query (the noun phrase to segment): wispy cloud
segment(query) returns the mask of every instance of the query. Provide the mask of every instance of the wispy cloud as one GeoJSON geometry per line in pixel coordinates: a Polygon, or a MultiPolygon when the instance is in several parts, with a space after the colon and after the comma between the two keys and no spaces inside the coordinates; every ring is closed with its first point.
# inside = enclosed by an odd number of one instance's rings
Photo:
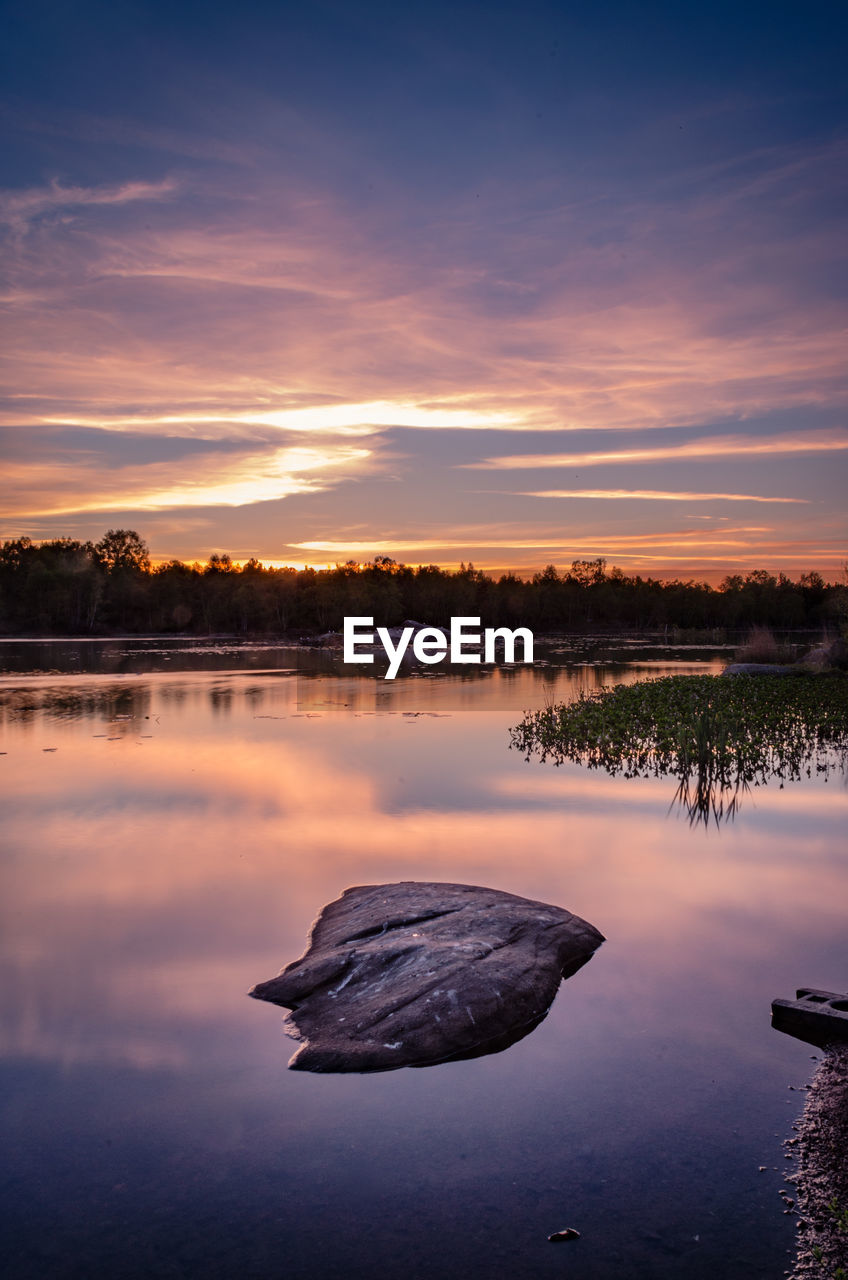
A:
{"type": "Polygon", "coordinates": [[[447,405],[384,401],[359,403],[316,404],[308,407],[267,410],[259,405],[251,411],[233,410],[225,414],[210,412],[183,412],[176,414],[138,414],[119,416],[77,414],[67,418],[38,415],[41,423],[60,426],[81,425],[121,431],[135,431],[141,428],[153,428],[170,434],[180,427],[192,433],[197,428],[216,427],[224,423],[228,428],[244,426],[272,427],[291,432],[366,435],[387,427],[465,430],[515,429],[521,423],[507,413],[482,412],[471,406],[464,408],[452,402],[447,405]]]}
{"type": "Polygon", "coordinates": [[[386,555],[414,560],[436,556],[442,562],[497,557],[517,565],[539,563],[541,557],[567,566],[576,558],[602,557],[621,566],[640,568],[656,563],[699,565],[722,564],[756,566],[776,559],[787,564],[805,566],[821,562],[839,568],[840,543],[821,538],[787,541],[769,527],[750,526],[708,533],[701,529],[675,529],[632,534],[607,534],[587,535],[541,532],[534,536],[500,537],[470,530],[458,537],[414,537],[399,532],[396,537],[312,539],[289,544],[300,552],[319,553],[338,560],[386,555]]]}
{"type": "Polygon", "coordinates": [[[538,491],[516,491],[515,496],[531,497],[545,499],[631,500],[693,502],[704,501],[735,501],[765,503],[787,503],[791,504],[808,503],[807,499],[788,497],[774,497],[746,494],[661,491],[654,490],[608,489],[561,489],[538,491]]]}
{"type": "Polygon", "coordinates": [[[325,448],[290,447],[241,456],[208,452],[192,459],[190,473],[178,479],[173,462],[156,462],[104,471],[95,458],[45,462],[13,462],[7,466],[8,496],[0,515],[7,519],[38,513],[43,516],[119,510],[140,512],[202,507],[235,507],[275,500],[296,494],[322,491],[365,464],[371,454],[367,449],[338,444],[325,448]]]}
{"type": "MultiPolygon", "coordinates": [[[[714,555],[751,557],[811,555],[804,508],[839,525],[832,502],[811,503],[819,473],[848,448],[845,430],[827,430],[848,405],[844,355],[845,308],[835,291],[822,286],[835,252],[833,228],[798,213],[825,190],[827,157],[763,152],[719,173],[692,172],[634,195],[580,178],[566,188],[493,181],[480,192],[412,192],[381,174],[378,197],[346,196],[293,168],[220,169],[210,138],[178,177],[95,186],[58,182],[0,195],[9,262],[5,356],[10,397],[1,421],[17,426],[92,426],[121,438],[128,456],[133,433],[214,443],[178,469],[158,463],[103,472],[94,461],[44,462],[16,472],[15,513],[37,515],[249,506],[288,496],[297,515],[287,535],[332,553],[498,554],[503,556],[636,555],[712,554],[702,536],[659,531],[636,543],[591,535],[591,501],[606,508],[594,525],[613,519],[612,502],[671,503],[766,503],[790,532],[779,547],[770,534],[727,534],[714,555]],[[499,472],[620,467],[595,489],[576,489],[573,475],[519,477],[528,490],[487,495],[463,489],[469,467],[499,472]],[[506,522],[527,509],[527,498],[580,502],[578,536],[506,522]],[[693,463],[757,459],[757,479],[705,479],[699,493],[693,463]],[[496,510],[502,533],[456,532],[471,506],[486,519],[496,510]],[[771,468],[780,458],[796,460],[806,505],[771,468]],[[419,486],[445,526],[414,535],[423,502],[419,486]],[[458,444],[463,432],[513,433],[501,457],[497,440],[458,444]],[[660,466],[676,462],[689,468],[678,489],[660,466]],[[369,521],[380,502],[394,505],[382,531],[369,521]],[[391,449],[394,488],[384,483],[391,449]],[[409,523],[394,521],[406,504],[409,523]]],[[[258,514],[248,540],[261,553],[271,540],[258,514]]],[[[642,527],[630,508],[628,533],[642,527]]],[[[103,141],[121,142],[105,125],[103,141]]]]}
{"type": "Polygon", "coordinates": [[[63,185],[57,180],[39,188],[0,191],[0,221],[16,224],[24,223],[28,219],[49,211],[67,209],[82,206],[99,206],[124,205],[139,201],[157,201],[170,196],[177,190],[176,180],[167,178],[158,182],[132,181],[118,185],[95,188],[63,185]]]}
{"type": "Polygon", "coordinates": [[[830,252],[821,240],[794,238],[791,256],[779,236],[763,237],[761,199],[788,201],[801,176],[821,183],[823,164],[775,155],[761,160],[763,188],[738,194],[735,218],[728,220],[724,187],[710,202],[690,195],[621,207],[587,189],[566,205],[552,192],[487,190],[485,201],[430,210],[431,236],[416,233],[404,193],[387,190],[385,203],[352,211],[330,193],[296,177],[282,184],[270,172],[224,190],[199,177],[92,188],[58,184],[5,195],[7,217],[32,220],[31,236],[10,255],[11,352],[29,388],[57,400],[88,401],[105,422],[115,420],[117,406],[132,404],[141,418],[154,397],[179,413],[204,389],[219,417],[247,407],[284,412],[291,397],[306,397],[316,409],[328,402],[419,406],[462,398],[470,411],[465,426],[557,431],[662,429],[808,406],[845,405],[844,312],[837,301],[803,293],[830,252]],[[90,211],[84,225],[35,215],[84,207],[90,211]],[[696,232],[707,261],[694,260],[688,238],[696,232]],[[726,222],[733,221],[735,240],[727,241],[726,222]]]}
{"type": "Polygon", "coordinates": [[[630,549],[643,547],[673,549],[685,542],[706,549],[713,547],[746,547],[752,545],[752,536],[774,531],[767,527],[752,526],[738,529],[729,529],[712,537],[701,530],[684,529],[631,535],[612,535],[572,536],[565,534],[540,533],[534,537],[520,537],[505,538],[469,530],[464,537],[428,538],[411,538],[400,533],[394,538],[346,541],[337,539],[303,541],[291,544],[299,549],[339,554],[387,553],[392,549],[417,552],[444,550],[482,549],[555,550],[599,553],[600,548],[612,545],[620,549],[630,549]]]}
{"type": "Polygon", "coordinates": [[[457,464],[464,467],[502,470],[563,468],[578,466],[585,467],[609,464],[686,461],[711,458],[731,459],[738,456],[765,456],[837,452],[848,450],[848,437],[831,435],[818,437],[800,434],[765,437],[717,436],[675,445],[643,447],[593,452],[512,455],[493,457],[473,463],[457,464]]]}

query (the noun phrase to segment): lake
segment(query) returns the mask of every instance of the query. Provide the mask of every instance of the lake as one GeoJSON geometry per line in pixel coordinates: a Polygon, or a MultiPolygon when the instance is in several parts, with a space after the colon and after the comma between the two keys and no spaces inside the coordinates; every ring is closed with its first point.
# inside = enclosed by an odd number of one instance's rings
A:
{"type": "Polygon", "coordinates": [[[541,649],[534,668],[409,671],[390,682],[318,650],[222,641],[2,642],[0,646],[0,777],[3,791],[2,1108],[5,1275],[17,1278],[282,1277],[293,1280],[542,1278],[566,1273],[588,1280],[779,1277],[792,1259],[795,1217],[784,1214],[785,1142],[800,1111],[817,1051],[770,1028],[770,1001],[806,986],[846,990],[846,781],[842,772],[753,790],[732,822],[705,828],[674,807],[674,778],[631,779],[526,760],[509,746],[509,729],[527,711],[602,685],[665,674],[720,671],[726,654],[582,642],[541,649]],[[286,1070],[295,1043],[282,1033],[283,1010],[245,998],[249,988],[301,954],[316,913],[348,886],[400,880],[446,881],[486,886],[565,907],[599,927],[607,942],[562,986],[547,1018],[525,1039],[490,1057],[371,1075],[320,1075],[286,1070]],[[580,1239],[554,1245],[547,1236],[569,1226],[580,1239]]]}

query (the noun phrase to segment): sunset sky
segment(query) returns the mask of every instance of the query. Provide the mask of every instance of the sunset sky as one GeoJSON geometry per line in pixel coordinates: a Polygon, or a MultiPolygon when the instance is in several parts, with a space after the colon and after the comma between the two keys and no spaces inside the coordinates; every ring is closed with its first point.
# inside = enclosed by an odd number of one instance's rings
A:
{"type": "Polygon", "coordinates": [[[96,539],[109,527],[137,528],[157,558],[206,559],[211,551],[293,565],[389,557],[521,572],[599,555],[630,572],[707,577],[759,568],[839,578],[848,553],[848,373],[845,194],[848,183],[848,8],[840,3],[623,3],[331,0],[219,3],[214,0],[33,0],[4,6],[2,129],[3,490],[0,537],[96,539]]]}

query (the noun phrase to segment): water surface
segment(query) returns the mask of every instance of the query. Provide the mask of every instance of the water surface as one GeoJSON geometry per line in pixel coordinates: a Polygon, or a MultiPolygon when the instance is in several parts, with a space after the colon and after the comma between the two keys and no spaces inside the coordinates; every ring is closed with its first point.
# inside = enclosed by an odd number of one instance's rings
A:
{"type": "Polygon", "coordinates": [[[646,651],[549,654],[538,667],[380,679],[346,671],[326,654],[272,647],[114,641],[103,644],[0,645],[0,776],[4,795],[2,1049],[6,1274],[16,1277],[372,1277],[546,1277],[568,1270],[582,1279],[780,1276],[790,1256],[794,1219],[783,1215],[784,1139],[800,1109],[814,1051],[770,1029],[769,1001],[802,985],[845,990],[846,784],[839,775],[755,790],[732,823],[706,831],[672,809],[673,779],[615,779],[597,771],[530,764],[508,746],[508,729],[526,711],[605,682],[721,667],[719,656],[646,651]],[[563,906],[595,924],[608,939],[588,965],[563,985],[548,1017],[528,1038],[489,1058],[371,1076],[318,1076],[290,1071],[280,1011],[245,998],[246,990],[303,952],[311,920],[347,886],[405,879],[481,884],[563,906]],[[549,1245],[547,1235],[572,1225],[579,1241],[549,1245]]]}

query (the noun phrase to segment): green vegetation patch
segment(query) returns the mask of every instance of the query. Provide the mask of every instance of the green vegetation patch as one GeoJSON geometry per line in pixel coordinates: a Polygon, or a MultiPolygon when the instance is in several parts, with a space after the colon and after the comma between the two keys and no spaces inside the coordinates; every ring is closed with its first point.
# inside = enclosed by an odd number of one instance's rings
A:
{"type": "Polygon", "coordinates": [[[791,780],[845,766],[848,747],[848,678],[838,673],[822,675],[758,676],[672,676],[583,694],[573,703],[550,706],[528,715],[511,732],[511,745],[530,757],[534,754],[558,764],[568,760],[629,777],[672,774],[680,779],[678,796],[694,820],[732,816],[743,791],[774,778],[791,780]]]}

